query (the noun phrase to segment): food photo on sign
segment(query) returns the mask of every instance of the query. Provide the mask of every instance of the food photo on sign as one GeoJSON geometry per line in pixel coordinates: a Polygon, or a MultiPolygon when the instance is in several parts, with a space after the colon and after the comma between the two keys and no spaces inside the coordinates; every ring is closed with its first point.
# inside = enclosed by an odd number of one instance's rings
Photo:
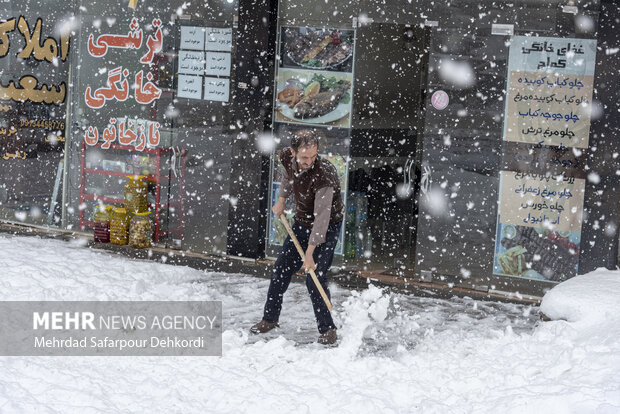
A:
{"type": "Polygon", "coordinates": [[[351,72],[355,40],[355,30],[350,30],[306,27],[283,27],[281,34],[282,43],[281,47],[282,67],[302,68],[346,72],[351,72]]]}
{"type": "Polygon", "coordinates": [[[352,87],[352,74],[344,73],[290,69],[280,69],[277,83],[276,112],[276,120],[280,122],[286,122],[343,127],[350,127],[352,87]]]}
{"type": "Polygon", "coordinates": [[[566,280],[577,275],[580,246],[581,234],[577,232],[562,231],[500,223],[497,235],[496,255],[494,262],[494,274],[521,277],[531,279],[558,281],[566,280]]]}

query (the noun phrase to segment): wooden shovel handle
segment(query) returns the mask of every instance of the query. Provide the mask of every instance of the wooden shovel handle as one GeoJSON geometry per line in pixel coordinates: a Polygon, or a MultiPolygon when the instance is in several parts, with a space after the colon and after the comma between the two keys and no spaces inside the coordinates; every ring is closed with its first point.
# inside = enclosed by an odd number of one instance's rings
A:
{"type": "MultiPolygon", "coordinates": [[[[282,214],[279,218],[285,227],[291,239],[296,247],[298,252],[303,260],[305,260],[305,255],[303,250],[291,228],[285,214],[282,214]]],[[[331,312],[333,308],[331,303],[318,279],[313,269],[309,269],[310,274],[329,311],[331,312]]]]}

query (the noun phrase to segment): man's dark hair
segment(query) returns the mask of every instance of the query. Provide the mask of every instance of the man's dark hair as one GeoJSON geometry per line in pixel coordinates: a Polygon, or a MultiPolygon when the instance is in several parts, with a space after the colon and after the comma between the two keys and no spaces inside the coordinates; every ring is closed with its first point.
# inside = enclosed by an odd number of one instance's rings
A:
{"type": "Polygon", "coordinates": [[[317,131],[313,129],[303,129],[305,130],[300,130],[294,133],[291,142],[291,147],[296,153],[302,147],[312,147],[316,145],[318,149],[322,134],[317,131]]]}

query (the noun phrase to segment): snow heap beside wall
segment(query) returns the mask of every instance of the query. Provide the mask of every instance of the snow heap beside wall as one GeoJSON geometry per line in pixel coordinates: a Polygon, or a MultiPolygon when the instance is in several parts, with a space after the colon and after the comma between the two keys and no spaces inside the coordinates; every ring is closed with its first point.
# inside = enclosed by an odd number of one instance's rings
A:
{"type": "Polygon", "coordinates": [[[577,276],[557,285],[544,296],[540,309],[541,312],[552,320],[557,321],[561,320],[569,322],[574,329],[587,331],[596,330],[600,333],[606,332],[610,333],[614,332],[620,337],[620,272],[600,268],[588,274],[577,276]]]}

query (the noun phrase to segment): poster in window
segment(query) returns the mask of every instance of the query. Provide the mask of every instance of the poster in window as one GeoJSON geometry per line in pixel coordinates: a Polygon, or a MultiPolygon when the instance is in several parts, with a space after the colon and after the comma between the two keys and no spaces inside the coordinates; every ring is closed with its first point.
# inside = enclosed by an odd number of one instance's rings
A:
{"type": "Polygon", "coordinates": [[[596,40],[586,39],[517,36],[512,38],[510,50],[505,111],[503,169],[500,173],[499,208],[493,274],[559,282],[575,276],[578,271],[586,176],[585,167],[589,143],[590,113],[593,89],[596,40]]]}
{"type": "Polygon", "coordinates": [[[231,70],[231,53],[210,52],[206,52],[206,75],[213,76],[224,76],[226,77],[230,76],[231,70]]]}
{"type": "Polygon", "coordinates": [[[198,76],[184,75],[178,75],[178,91],[177,96],[185,98],[196,99],[201,99],[202,93],[202,77],[198,76]]]}
{"type": "Polygon", "coordinates": [[[183,74],[200,75],[204,75],[205,67],[205,56],[204,52],[189,51],[181,50],[178,53],[178,73],[183,74]]]}
{"type": "Polygon", "coordinates": [[[345,73],[318,71],[312,71],[296,69],[280,69],[278,73],[276,105],[276,121],[281,122],[311,125],[320,125],[349,128],[351,124],[352,92],[353,79],[351,73],[345,73]]]}
{"type": "Polygon", "coordinates": [[[331,71],[352,72],[353,57],[355,42],[355,31],[351,29],[345,29],[306,27],[281,27],[281,61],[282,67],[295,68],[301,68],[331,71]]]}
{"type": "Polygon", "coordinates": [[[205,27],[206,35],[205,50],[210,51],[221,51],[232,52],[232,28],[227,28],[205,27]]]}
{"type": "Polygon", "coordinates": [[[205,29],[201,27],[191,26],[181,26],[180,46],[179,47],[180,49],[195,50],[201,51],[204,50],[205,42],[205,29]]]}
{"type": "Polygon", "coordinates": [[[213,101],[228,102],[230,94],[230,80],[226,78],[219,78],[205,77],[204,79],[205,83],[204,88],[204,95],[203,99],[213,101]]]}
{"type": "Polygon", "coordinates": [[[498,228],[495,264],[495,273],[513,276],[521,276],[534,279],[561,281],[576,275],[580,248],[580,240],[585,182],[585,178],[575,178],[562,175],[558,176],[543,174],[502,171],[500,175],[502,186],[500,194],[501,218],[498,228]]]}
{"type": "Polygon", "coordinates": [[[596,45],[596,40],[586,39],[566,39],[560,38],[517,36],[512,39],[509,59],[508,94],[506,106],[504,139],[508,141],[582,148],[587,148],[590,128],[590,112],[592,99],[596,45]]]}

